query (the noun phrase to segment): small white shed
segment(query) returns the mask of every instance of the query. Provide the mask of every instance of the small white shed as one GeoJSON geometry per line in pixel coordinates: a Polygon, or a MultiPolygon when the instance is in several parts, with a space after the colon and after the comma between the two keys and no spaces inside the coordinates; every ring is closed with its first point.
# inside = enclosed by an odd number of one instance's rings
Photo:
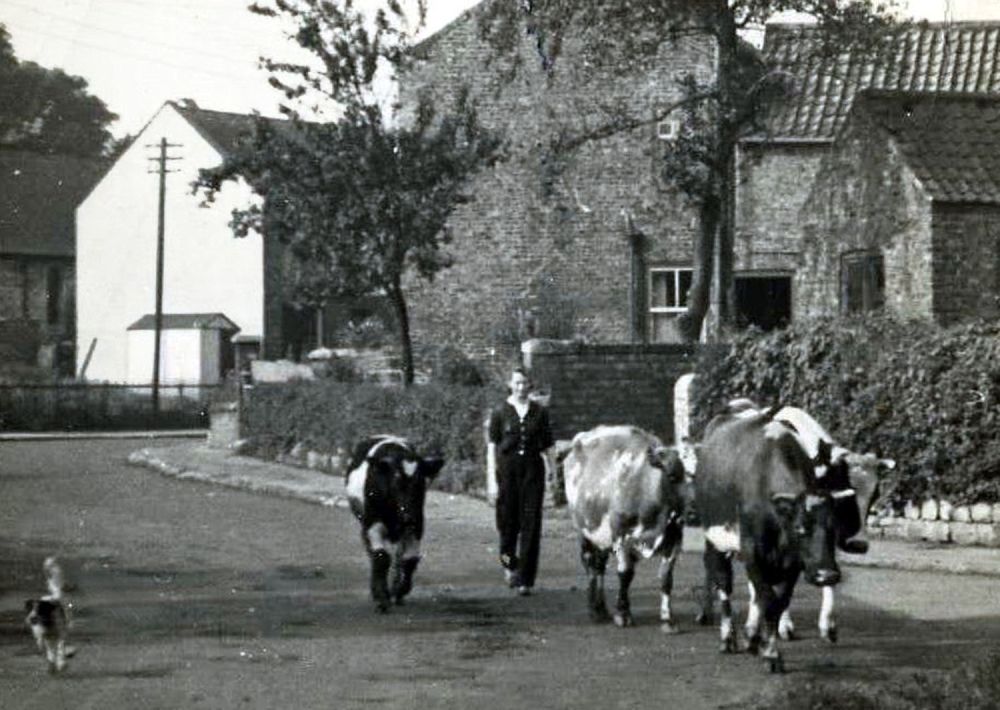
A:
{"type": "MultiPolygon", "coordinates": [[[[194,314],[163,314],[161,327],[160,384],[209,385],[219,383],[226,372],[234,367],[234,353],[231,338],[241,328],[222,313],[198,313],[194,314]]],[[[128,384],[150,384],[153,377],[155,314],[147,314],[128,327],[127,370],[128,384]]]]}

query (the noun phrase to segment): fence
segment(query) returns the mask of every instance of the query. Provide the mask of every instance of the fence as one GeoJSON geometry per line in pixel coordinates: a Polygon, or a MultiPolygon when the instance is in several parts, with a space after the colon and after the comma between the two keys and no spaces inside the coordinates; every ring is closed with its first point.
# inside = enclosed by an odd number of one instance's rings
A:
{"type": "Polygon", "coordinates": [[[153,410],[151,385],[117,384],[62,383],[45,384],[0,385],[0,431],[96,431],[207,428],[209,405],[224,394],[225,385],[160,385],[159,411],[153,410]]]}

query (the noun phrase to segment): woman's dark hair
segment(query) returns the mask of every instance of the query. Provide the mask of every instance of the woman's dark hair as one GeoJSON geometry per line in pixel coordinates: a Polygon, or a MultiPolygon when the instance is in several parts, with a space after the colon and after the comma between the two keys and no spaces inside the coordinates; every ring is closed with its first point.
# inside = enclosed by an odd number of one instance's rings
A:
{"type": "MultiPolygon", "coordinates": [[[[526,369],[522,366],[517,366],[511,369],[510,377],[512,378],[515,374],[519,374],[526,378],[531,385],[532,381],[530,376],[526,369]]],[[[509,385],[506,387],[508,394],[512,394],[512,390],[509,385]]]]}

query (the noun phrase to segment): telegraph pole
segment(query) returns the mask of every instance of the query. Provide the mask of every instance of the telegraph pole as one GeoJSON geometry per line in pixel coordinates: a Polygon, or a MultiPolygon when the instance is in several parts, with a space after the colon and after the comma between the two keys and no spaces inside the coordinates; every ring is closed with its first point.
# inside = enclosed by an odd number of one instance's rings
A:
{"type": "Polygon", "coordinates": [[[159,174],[158,224],[157,235],[154,331],[154,353],[152,383],[152,405],[154,414],[159,412],[160,358],[161,347],[164,256],[166,173],[178,171],[166,169],[167,161],[180,160],[180,157],[168,157],[167,148],[179,148],[183,145],[168,143],[166,137],[162,137],[159,144],[147,144],[147,147],[159,147],[159,156],[148,159],[158,164],[156,168],[147,172],[159,174]]]}

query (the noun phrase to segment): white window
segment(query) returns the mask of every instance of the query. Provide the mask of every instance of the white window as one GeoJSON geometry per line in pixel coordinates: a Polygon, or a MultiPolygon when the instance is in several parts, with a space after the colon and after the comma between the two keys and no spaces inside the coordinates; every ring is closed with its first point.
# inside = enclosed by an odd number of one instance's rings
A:
{"type": "Polygon", "coordinates": [[[676,342],[681,338],[676,326],[676,317],[686,311],[688,303],[688,295],[692,281],[693,273],[690,268],[657,268],[649,269],[649,321],[651,342],[676,342]]]}
{"type": "Polygon", "coordinates": [[[680,125],[677,120],[665,120],[657,122],[657,138],[661,140],[670,141],[675,140],[679,134],[680,125]]]}

